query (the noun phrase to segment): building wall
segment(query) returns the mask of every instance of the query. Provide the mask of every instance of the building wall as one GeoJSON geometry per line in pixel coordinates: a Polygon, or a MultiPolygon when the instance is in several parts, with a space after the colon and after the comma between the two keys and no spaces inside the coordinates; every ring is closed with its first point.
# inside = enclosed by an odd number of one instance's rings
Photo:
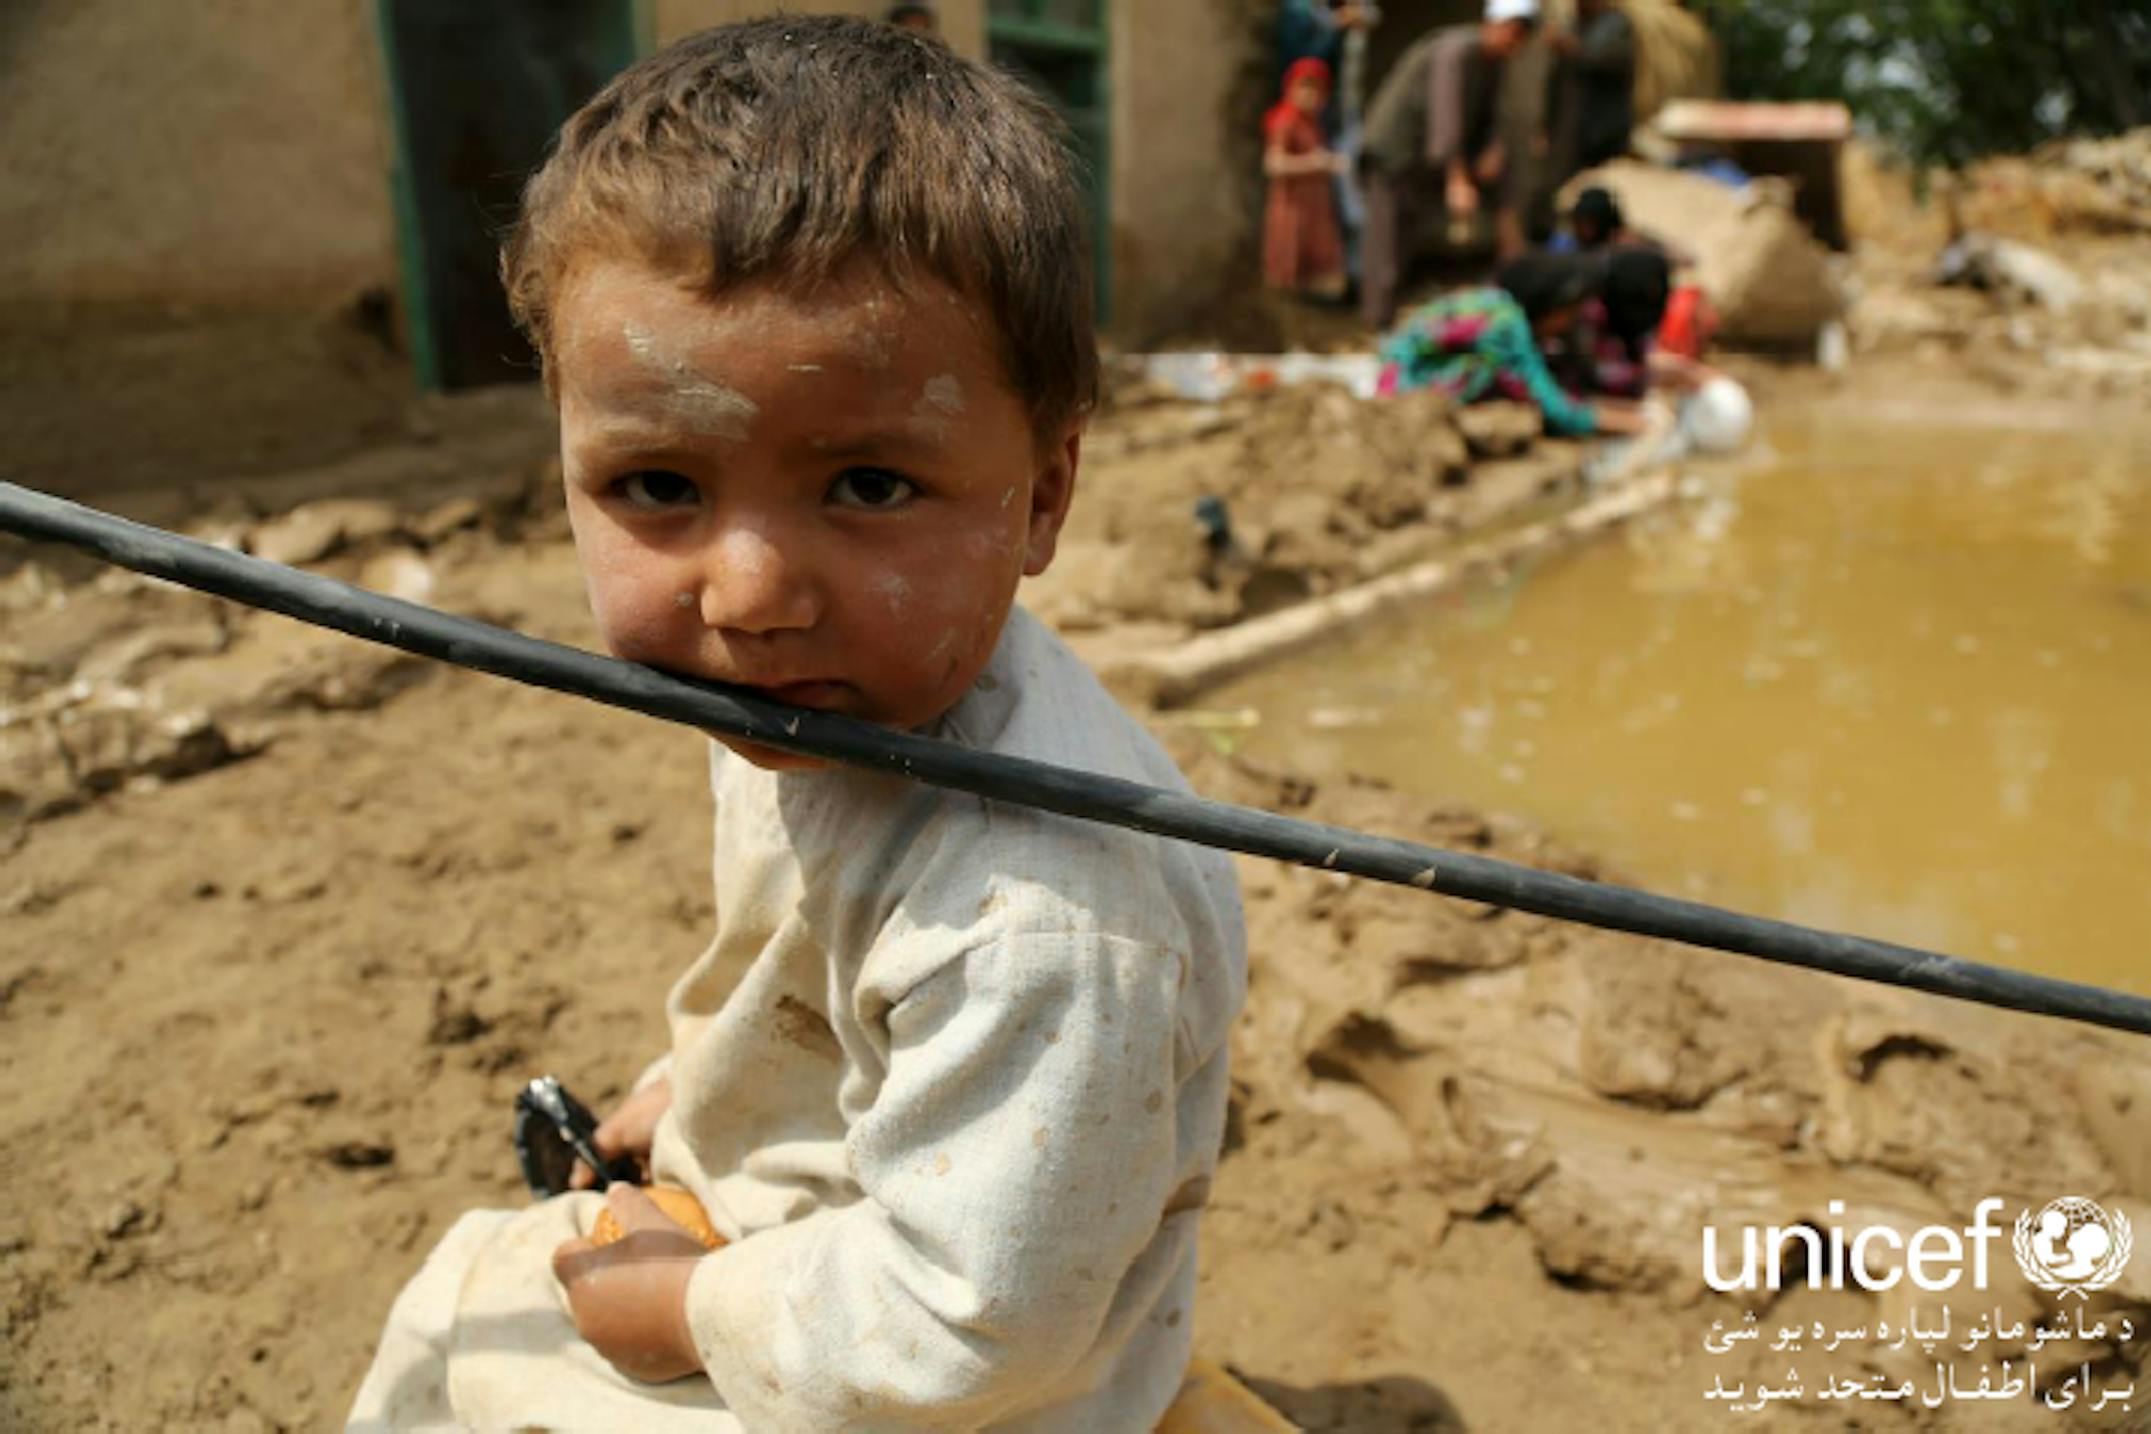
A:
{"type": "Polygon", "coordinates": [[[368,0],[0,0],[0,128],[9,154],[0,192],[0,300],[147,300],[171,302],[335,302],[395,281],[395,248],[387,175],[391,148],[368,0]]]}
{"type": "MultiPolygon", "coordinates": [[[[0,200],[0,302],[132,301],[253,307],[345,305],[366,289],[396,289],[398,278],[390,174],[393,146],[371,0],[0,0],[0,132],[9,138],[9,169],[0,200]]],[[[1262,95],[1246,91],[1248,74],[1264,65],[1265,0],[1110,0],[1114,319],[1124,337],[1154,337],[1213,299],[1246,253],[1259,186],[1254,136],[1262,95]]],[[[648,0],[656,40],[771,11],[771,0],[648,0]]],[[[943,31],[955,49],[975,57],[986,52],[986,0],[940,0],[943,31]]],[[[887,0],[797,0],[783,9],[874,15],[887,0]]]]}
{"type": "Polygon", "coordinates": [[[1260,121],[1268,77],[1274,5],[1240,0],[1111,0],[1113,329],[1126,343],[1145,344],[1170,335],[1215,305],[1221,294],[1244,282],[1260,201],[1260,121]]]}
{"type": "MultiPolygon", "coordinates": [[[[342,304],[369,288],[394,288],[398,277],[390,177],[393,145],[371,0],[0,0],[0,133],[7,137],[9,159],[0,191],[0,304],[88,301],[259,306],[342,304]]],[[[649,0],[660,43],[692,30],[784,8],[878,15],[885,0],[776,5],[769,0],[649,0]]],[[[959,51],[984,51],[984,0],[942,0],[943,29],[959,51]]]]}

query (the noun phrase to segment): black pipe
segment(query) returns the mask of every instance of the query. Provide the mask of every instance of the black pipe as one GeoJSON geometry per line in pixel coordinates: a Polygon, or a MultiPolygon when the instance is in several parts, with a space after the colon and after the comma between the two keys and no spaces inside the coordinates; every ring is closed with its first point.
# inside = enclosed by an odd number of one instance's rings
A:
{"type": "Polygon", "coordinates": [[[121,567],[421,655],[775,747],[872,768],[1001,801],[1534,913],[2032,1013],[2151,1035],[2151,998],[1733,912],[1707,905],[1272,814],[1025,759],[982,752],[760,698],[749,690],[692,680],[523,635],[219,548],[10,484],[0,482],[0,530],[84,548],[121,567]]]}

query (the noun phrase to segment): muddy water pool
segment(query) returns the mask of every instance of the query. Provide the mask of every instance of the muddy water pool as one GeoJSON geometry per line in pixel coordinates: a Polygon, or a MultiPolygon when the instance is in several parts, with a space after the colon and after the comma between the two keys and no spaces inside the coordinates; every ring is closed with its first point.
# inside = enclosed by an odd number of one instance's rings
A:
{"type": "Polygon", "coordinates": [[[1357,770],[1427,794],[1526,815],[1653,890],[2151,993],[2151,425],[1986,426],[1987,414],[1908,423],[1826,406],[1772,415],[1756,453],[1736,465],[1698,473],[1695,499],[1612,537],[1263,672],[1205,700],[1205,707],[1259,713],[1242,749],[1322,776],[1357,770]]]}

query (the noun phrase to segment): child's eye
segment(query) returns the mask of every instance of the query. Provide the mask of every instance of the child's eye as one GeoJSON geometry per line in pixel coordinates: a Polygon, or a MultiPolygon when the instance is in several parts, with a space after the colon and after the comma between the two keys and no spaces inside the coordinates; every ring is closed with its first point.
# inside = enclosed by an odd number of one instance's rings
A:
{"type": "Polygon", "coordinates": [[[907,478],[884,469],[863,467],[848,469],[839,475],[829,490],[830,498],[840,505],[870,510],[885,511],[902,507],[919,492],[918,486],[907,478]]]}
{"type": "Polygon", "coordinates": [[[641,510],[650,511],[691,504],[698,498],[697,490],[692,482],[679,474],[658,470],[630,473],[615,482],[612,488],[630,505],[641,510]]]}

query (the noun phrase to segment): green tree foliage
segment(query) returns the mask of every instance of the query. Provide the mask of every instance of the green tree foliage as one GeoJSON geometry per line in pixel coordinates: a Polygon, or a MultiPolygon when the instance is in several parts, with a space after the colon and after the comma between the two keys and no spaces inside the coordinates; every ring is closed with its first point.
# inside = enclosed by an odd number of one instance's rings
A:
{"type": "Polygon", "coordinates": [[[2021,151],[2061,135],[2112,133],[2151,121],[2151,0],[1691,0],[1724,41],[1728,92],[1741,99],[1840,99],[1850,104],[1862,125],[1922,161],[1960,163],[1990,153],[2021,151]]]}

